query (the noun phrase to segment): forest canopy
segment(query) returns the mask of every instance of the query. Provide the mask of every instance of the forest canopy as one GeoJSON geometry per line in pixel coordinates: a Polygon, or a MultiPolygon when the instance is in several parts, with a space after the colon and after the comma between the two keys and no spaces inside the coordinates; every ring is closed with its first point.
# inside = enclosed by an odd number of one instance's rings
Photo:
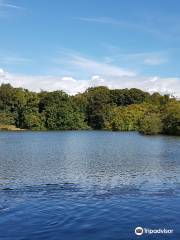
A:
{"type": "Polygon", "coordinates": [[[144,134],[159,134],[180,135],[180,101],[167,95],[162,95],[158,93],[151,94],[135,88],[127,89],[115,89],[111,90],[104,86],[88,88],[84,93],[79,93],[73,96],[71,96],[62,91],[58,91],[50,92],[42,91],[39,93],[32,92],[26,89],[13,87],[9,84],[2,84],[0,87],[0,127],[11,125],[21,129],[38,130],[83,130],[87,129],[102,130],[125,131],[138,131],[144,134]]]}

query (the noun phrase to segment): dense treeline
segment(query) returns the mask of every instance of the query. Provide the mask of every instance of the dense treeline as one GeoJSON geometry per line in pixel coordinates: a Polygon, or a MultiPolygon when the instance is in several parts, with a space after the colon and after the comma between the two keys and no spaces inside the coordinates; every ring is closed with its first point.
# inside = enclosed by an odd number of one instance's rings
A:
{"type": "Polygon", "coordinates": [[[167,94],[163,96],[158,93],[150,94],[141,90],[133,88],[131,89],[119,89],[111,90],[104,86],[91,88],[87,89],[84,93],[80,93],[74,96],[70,96],[62,91],[47,92],[43,91],[39,93],[32,92],[21,88],[14,88],[9,84],[2,84],[0,87],[0,126],[5,126],[12,125],[18,128],[34,130],[62,130],[95,129],[102,129],[118,131],[138,131],[145,134],[159,134],[159,133],[175,135],[180,135],[180,102],[174,98],[170,98],[167,94]]]}

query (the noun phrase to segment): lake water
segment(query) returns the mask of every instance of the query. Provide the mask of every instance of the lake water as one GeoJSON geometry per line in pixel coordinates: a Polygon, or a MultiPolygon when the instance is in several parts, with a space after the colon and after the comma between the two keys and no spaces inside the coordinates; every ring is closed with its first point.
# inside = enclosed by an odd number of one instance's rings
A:
{"type": "Polygon", "coordinates": [[[100,131],[64,131],[60,132],[0,132],[0,240],[98,240],[167,239],[180,240],[180,138],[164,136],[143,136],[137,133],[110,132],[100,131]],[[175,230],[172,234],[158,234],[154,235],[144,234],[140,237],[135,235],[134,230],[137,226],[154,229],[163,228],[175,230]]]}

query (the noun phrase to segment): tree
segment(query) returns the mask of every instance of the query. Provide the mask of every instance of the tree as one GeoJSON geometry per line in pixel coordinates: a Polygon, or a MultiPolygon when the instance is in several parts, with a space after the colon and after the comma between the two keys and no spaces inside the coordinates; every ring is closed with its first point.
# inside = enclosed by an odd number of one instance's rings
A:
{"type": "Polygon", "coordinates": [[[30,113],[26,113],[24,116],[24,127],[31,130],[45,130],[45,128],[43,120],[42,115],[38,114],[40,113],[35,113],[31,112],[30,113]]]}
{"type": "Polygon", "coordinates": [[[13,98],[14,88],[9,84],[2,84],[0,87],[0,110],[3,111],[11,111],[11,108],[13,104],[13,98]]]}
{"type": "Polygon", "coordinates": [[[39,93],[32,92],[22,88],[15,88],[8,84],[2,84],[0,87],[0,124],[8,126],[9,125],[20,128],[34,130],[62,130],[85,129],[104,129],[120,131],[139,131],[145,134],[156,134],[160,133],[176,135],[180,135],[180,102],[171,96],[167,95],[162,95],[158,93],[150,94],[139,89],[134,88],[130,89],[118,89],[110,90],[106,87],[102,86],[89,88],[83,93],[79,93],[74,96],[70,96],[66,93],[62,91],[47,92],[43,91],[39,93]]]}
{"type": "Polygon", "coordinates": [[[145,102],[147,102],[149,100],[150,94],[139,89],[133,88],[129,89],[120,89],[110,90],[110,93],[112,102],[118,106],[126,106],[132,104],[139,104],[145,102]]]}
{"type": "Polygon", "coordinates": [[[4,112],[0,112],[0,125],[15,125],[15,121],[14,116],[13,114],[4,112]]]}
{"type": "Polygon", "coordinates": [[[149,105],[145,104],[134,104],[124,107],[113,107],[109,116],[111,116],[106,124],[107,129],[117,130],[122,131],[134,131],[139,129],[139,122],[142,117],[144,117],[145,113],[148,111],[149,107],[149,105]]]}
{"type": "Polygon", "coordinates": [[[143,119],[140,121],[140,125],[139,129],[140,133],[142,133],[148,135],[153,135],[157,134],[162,133],[163,129],[163,124],[161,120],[160,115],[155,113],[150,113],[146,115],[145,115],[143,119]]]}
{"type": "Polygon", "coordinates": [[[86,93],[87,97],[87,106],[86,111],[87,121],[89,126],[94,129],[103,129],[105,126],[106,116],[107,108],[109,108],[110,104],[110,93],[108,88],[106,87],[101,86],[99,87],[91,88],[87,89],[86,93]]]}
{"type": "Polygon", "coordinates": [[[173,101],[166,105],[166,106],[163,112],[163,123],[164,125],[163,130],[165,134],[178,135],[180,135],[180,102],[176,101],[173,101]]]}
{"type": "Polygon", "coordinates": [[[62,130],[83,129],[87,128],[87,126],[85,122],[84,116],[72,102],[70,97],[67,94],[62,91],[57,91],[53,92],[44,94],[39,103],[40,112],[44,114],[45,118],[45,125],[47,129],[54,130],[62,130]]]}

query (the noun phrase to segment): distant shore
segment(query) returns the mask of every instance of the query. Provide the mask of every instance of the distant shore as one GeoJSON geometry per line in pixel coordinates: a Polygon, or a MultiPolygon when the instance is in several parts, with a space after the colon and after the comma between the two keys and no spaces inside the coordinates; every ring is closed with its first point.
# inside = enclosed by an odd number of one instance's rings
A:
{"type": "Polygon", "coordinates": [[[88,88],[85,92],[77,94],[72,96],[67,93],[60,90],[49,92],[42,91],[38,93],[21,88],[15,88],[8,84],[1,84],[0,89],[0,130],[18,131],[27,130],[39,131],[54,130],[92,130],[127,131],[137,131],[146,135],[154,135],[159,134],[180,136],[180,101],[172,96],[166,95],[162,95],[158,92],[151,94],[135,88],[127,89],[110,89],[105,86],[101,86],[88,88]]]}
{"type": "Polygon", "coordinates": [[[148,135],[151,136],[163,135],[166,136],[174,136],[178,137],[178,135],[168,134],[158,133],[160,134],[151,134],[143,133],[139,131],[135,130],[137,131],[124,131],[118,130],[116,131],[108,129],[94,130],[96,129],[78,129],[64,130],[66,129],[62,130],[51,130],[47,129],[39,130],[25,129],[17,128],[16,126],[12,125],[0,125],[0,132],[3,131],[10,131],[14,132],[18,131],[22,132],[25,131],[29,132],[27,131],[40,132],[47,132],[51,131],[49,132],[58,131],[100,131],[117,132],[136,132],[140,134],[148,136],[148,135]]]}

